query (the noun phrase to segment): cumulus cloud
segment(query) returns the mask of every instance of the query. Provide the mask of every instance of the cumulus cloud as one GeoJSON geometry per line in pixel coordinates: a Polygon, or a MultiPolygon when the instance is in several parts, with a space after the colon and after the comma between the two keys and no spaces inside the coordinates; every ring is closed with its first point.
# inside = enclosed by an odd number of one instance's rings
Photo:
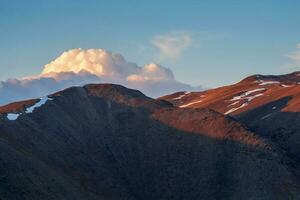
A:
{"type": "Polygon", "coordinates": [[[288,58],[290,62],[282,67],[281,66],[281,71],[288,72],[299,70],[300,70],[300,42],[298,45],[297,43],[296,49],[295,51],[290,53],[285,56],[288,57],[288,58]]]}
{"type": "Polygon", "coordinates": [[[157,64],[148,64],[144,66],[139,66],[134,63],[126,61],[122,55],[112,53],[103,49],[73,49],[65,52],[57,58],[48,64],[45,65],[43,71],[38,75],[24,78],[20,80],[16,79],[10,79],[0,83],[0,104],[5,104],[9,102],[39,97],[72,86],[79,86],[91,83],[102,83],[106,82],[119,84],[140,90],[149,96],[156,97],[171,93],[176,91],[189,90],[195,89],[188,85],[177,81],[174,76],[171,70],[157,64]]]}
{"type": "Polygon", "coordinates": [[[158,48],[159,51],[161,55],[171,58],[176,58],[180,57],[180,56],[184,50],[190,46],[192,41],[192,38],[190,34],[186,32],[175,32],[164,35],[157,35],[152,41],[152,42],[156,48],[158,48]]]}
{"type": "Polygon", "coordinates": [[[134,74],[130,75],[125,79],[128,81],[134,81],[132,82],[139,81],[165,81],[174,80],[174,76],[172,72],[170,70],[163,67],[157,64],[152,64],[154,63],[146,65],[145,66],[141,68],[136,72],[139,74],[134,74]]]}
{"type": "Polygon", "coordinates": [[[41,75],[46,75],[50,73],[71,72],[77,73],[81,71],[85,71],[98,76],[119,76],[117,75],[125,76],[134,73],[138,68],[137,64],[127,62],[120,54],[114,54],[110,52],[103,49],[90,49],[86,50],[80,49],[72,49],[64,53],[56,59],[50,63],[46,65],[41,75]]]}

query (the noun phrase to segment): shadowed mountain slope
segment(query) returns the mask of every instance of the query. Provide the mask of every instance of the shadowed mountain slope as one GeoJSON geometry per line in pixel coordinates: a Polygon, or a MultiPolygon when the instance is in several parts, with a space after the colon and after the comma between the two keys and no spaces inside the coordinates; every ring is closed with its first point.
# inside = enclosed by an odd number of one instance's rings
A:
{"type": "Polygon", "coordinates": [[[252,132],[231,117],[226,116],[209,109],[200,109],[178,108],[163,100],[152,99],[135,90],[112,84],[101,84],[70,88],[41,99],[15,103],[1,108],[0,133],[0,199],[7,199],[196,199],[298,199],[300,193],[299,182],[295,178],[277,145],[252,132]]]}

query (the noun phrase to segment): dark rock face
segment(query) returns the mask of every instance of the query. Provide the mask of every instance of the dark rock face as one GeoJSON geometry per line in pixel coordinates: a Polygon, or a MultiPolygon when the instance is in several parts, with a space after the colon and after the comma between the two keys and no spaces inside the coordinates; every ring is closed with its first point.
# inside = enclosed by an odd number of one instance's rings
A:
{"type": "MultiPolygon", "coordinates": [[[[255,134],[232,118],[207,109],[182,109],[162,100],[156,100],[146,97],[140,92],[115,85],[103,84],[71,88],[50,96],[52,100],[28,114],[24,113],[15,121],[8,121],[5,116],[9,108],[4,109],[0,123],[0,199],[150,199],[288,199],[300,199],[299,181],[294,176],[284,158],[281,149],[268,140],[255,134]]],[[[12,111],[23,112],[25,108],[36,101],[14,104],[12,111]]]]}

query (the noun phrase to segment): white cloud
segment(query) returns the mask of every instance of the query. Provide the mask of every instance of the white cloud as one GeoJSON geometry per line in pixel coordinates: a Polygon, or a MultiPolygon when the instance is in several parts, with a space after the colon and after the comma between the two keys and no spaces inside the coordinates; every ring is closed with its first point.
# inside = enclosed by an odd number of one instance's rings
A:
{"type": "MultiPolygon", "coordinates": [[[[119,54],[115,54],[110,52],[103,49],[90,49],[86,50],[80,49],[72,49],[64,53],[53,61],[46,65],[45,66],[42,72],[38,77],[50,77],[58,79],[57,75],[63,72],[72,72],[76,74],[80,72],[85,72],[96,76],[105,80],[122,82],[126,80],[132,80],[133,75],[138,76],[145,80],[158,81],[169,80],[173,80],[174,76],[171,70],[168,69],[157,64],[148,64],[142,67],[140,67],[133,63],[127,61],[119,54]]],[[[59,76],[60,80],[64,77],[59,76]]]]}
{"type": "Polygon", "coordinates": [[[179,58],[183,51],[191,45],[192,39],[191,34],[187,32],[174,32],[164,35],[157,35],[152,41],[152,42],[156,48],[158,48],[159,51],[162,56],[165,56],[169,58],[179,58]]]}
{"type": "Polygon", "coordinates": [[[63,54],[50,63],[45,66],[42,75],[46,75],[50,73],[68,72],[72,72],[77,73],[81,71],[86,71],[92,74],[99,76],[99,77],[104,76],[113,76],[122,75],[122,76],[130,74],[136,71],[138,68],[137,64],[127,62],[120,54],[114,54],[110,52],[103,49],[90,49],[86,50],[80,49],[73,49],[63,53],[63,54]]]}
{"type": "Polygon", "coordinates": [[[285,56],[288,57],[288,58],[290,62],[282,67],[281,66],[281,71],[288,72],[300,70],[300,42],[296,47],[296,51],[290,53],[285,56]]]}
{"type": "Polygon", "coordinates": [[[103,49],[90,49],[86,50],[82,49],[73,49],[63,53],[63,54],[50,63],[45,65],[42,73],[36,76],[26,77],[20,80],[16,79],[10,79],[0,83],[0,104],[4,104],[9,102],[26,99],[39,97],[68,87],[76,85],[76,86],[91,83],[99,83],[106,82],[118,84],[137,89],[152,97],[156,97],[177,91],[188,90],[194,89],[192,87],[186,84],[176,81],[171,70],[156,64],[148,64],[141,67],[134,63],[126,61],[122,55],[112,53],[103,49]]]}

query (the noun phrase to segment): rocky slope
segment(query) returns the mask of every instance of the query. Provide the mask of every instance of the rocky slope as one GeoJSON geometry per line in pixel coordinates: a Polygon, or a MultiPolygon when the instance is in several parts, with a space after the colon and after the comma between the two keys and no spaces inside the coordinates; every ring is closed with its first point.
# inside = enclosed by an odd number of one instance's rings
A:
{"type": "Polygon", "coordinates": [[[138,91],[111,84],[102,84],[70,88],[44,98],[11,104],[0,108],[0,199],[7,199],[196,199],[298,199],[300,194],[299,181],[284,158],[285,154],[274,143],[252,132],[231,117],[223,115],[210,109],[202,108],[198,109],[178,108],[163,100],[155,100],[147,97],[138,91]]]}

